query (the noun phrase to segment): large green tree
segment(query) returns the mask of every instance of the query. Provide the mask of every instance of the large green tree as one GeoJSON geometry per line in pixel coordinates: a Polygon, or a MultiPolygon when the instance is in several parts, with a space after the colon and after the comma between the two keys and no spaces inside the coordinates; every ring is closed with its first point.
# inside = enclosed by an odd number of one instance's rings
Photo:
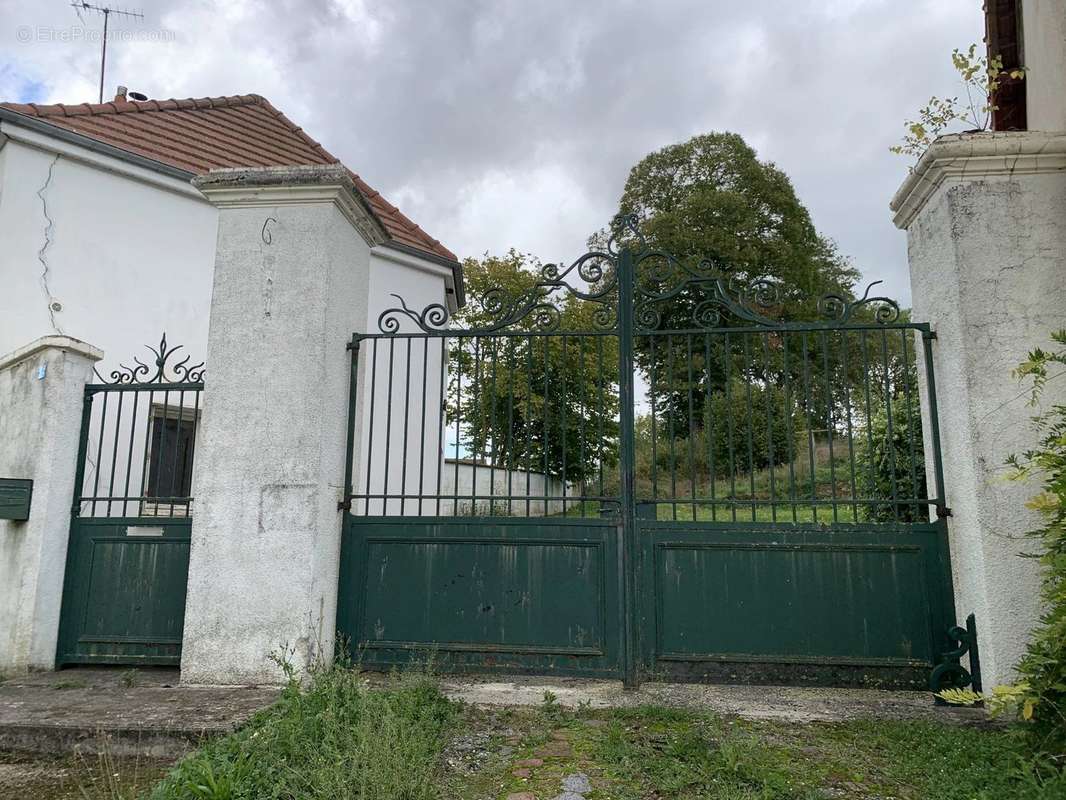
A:
{"type": "MultiPolygon", "coordinates": [[[[818,297],[830,292],[849,299],[858,273],[838,251],[834,243],[818,233],[805,206],[798,199],[788,176],[772,163],[759,160],[754,150],[735,133],[708,133],[649,154],[632,168],[619,203],[619,213],[634,216],[648,247],[669,253],[691,268],[710,260],[724,280],[741,291],[761,280],[771,281],[779,290],[767,307],[759,307],[749,295],[745,301],[765,315],[780,319],[799,320],[816,318],[818,297]]],[[[703,399],[720,390],[729,381],[725,364],[730,361],[732,374],[759,385],[783,383],[780,348],[766,347],[760,335],[734,336],[727,350],[723,337],[713,337],[711,362],[694,371],[676,375],[669,362],[684,363],[688,341],[683,337],[637,336],[637,361],[657,397],[657,409],[688,424],[689,408],[693,407],[693,426],[702,427],[703,399]]],[[[708,298],[705,289],[697,284],[660,303],[649,303],[659,315],[658,330],[693,330],[696,310],[708,298]]],[[[652,261],[638,277],[638,286],[664,293],[680,276],[654,273],[652,261]]],[[[820,385],[811,388],[812,417],[825,419],[827,405],[834,403],[820,385]]],[[[734,327],[751,324],[734,318],[722,308],[720,327],[734,327]]],[[[819,341],[812,340],[808,358],[817,358],[819,341]]],[[[603,232],[592,238],[593,245],[603,245],[603,232]]],[[[792,356],[792,368],[799,366],[797,356],[792,356]]]]}

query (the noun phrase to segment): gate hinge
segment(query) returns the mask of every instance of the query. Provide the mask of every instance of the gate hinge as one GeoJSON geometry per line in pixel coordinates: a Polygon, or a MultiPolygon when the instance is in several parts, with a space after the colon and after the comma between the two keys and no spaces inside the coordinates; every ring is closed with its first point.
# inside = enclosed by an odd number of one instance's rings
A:
{"type": "Polygon", "coordinates": [[[338,502],[337,507],[337,511],[350,511],[352,506],[352,502],[351,498],[347,498],[338,502]]]}
{"type": "Polygon", "coordinates": [[[937,517],[941,519],[952,517],[952,512],[951,508],[945,505],[941,504],[942,505],[937,505],[936,509],[937,517]]]}

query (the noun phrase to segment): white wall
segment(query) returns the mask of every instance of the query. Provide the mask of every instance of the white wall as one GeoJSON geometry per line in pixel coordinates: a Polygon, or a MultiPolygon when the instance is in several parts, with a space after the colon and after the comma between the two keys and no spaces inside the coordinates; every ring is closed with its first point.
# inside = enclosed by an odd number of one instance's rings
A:
{"type": "MultiPolygon", "coordinates": [[[[521,470],[508,471],[504,468],[462,459],[449,459],[444,460],[441,495],[445,497],[458,494],[458,502],[450,498],[441,502],[439,514],[443,516],[459,515],[492,516],[541,516],[564,513],[563,497],[574,494],[574,487],[565,487],[560,479],[547,476],[543,473],[521,470]],[[506,496],[519,497],[559,498],[554,500],[531,500],[527,502],[519,499],[508,501],[491,499],[506,496]]],[[[436,504],[427,502],[422,513],[429,515],[438,514],[436,504]]],[[[566,505],[568,509],[576,508],[578,503],[566,505]]]]}
{"type": "Polygon", "coordinates": [[[10,137],[24,135],[24,140],[2,137],[0,191],[0,286],[0,352],[9,351],[41,336],[57,333],[50,320],[38,251],[50,240],[44,253],[51,296],[63,306],[54,319],[59,331],[102,347],[107,356],[97,367],[103,375],[135,356],[145,360],[153,357],[144,345],[156,345],[165,330],[172,345],[181,344],[196,361],[206,357],[207,329],[218,212],[186,183],[79,148],[32,135],[5,123],[2,130],[10,137]],[[28,143],[50,144],[63,152],[58,156],[28,143]],[[52,225],[49,235],[39,193],[43,196],[52,225]]]}

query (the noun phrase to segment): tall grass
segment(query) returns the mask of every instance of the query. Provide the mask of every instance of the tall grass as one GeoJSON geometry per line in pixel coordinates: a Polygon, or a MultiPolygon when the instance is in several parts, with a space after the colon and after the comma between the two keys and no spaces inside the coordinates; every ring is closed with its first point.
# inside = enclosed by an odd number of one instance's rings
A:
{"type": "Polygon", "coordinates": [[[456,717],[454,707],[426,676],[404,676],[394,688],[371,689],[357,671],[338,666],[316,670],[305,687],[293,677],[276,705],[256,716],[238,732],[213,742],[183,760],[150,794],[151,800],[353,800],[429,800],[436,797],[436,773],[440,752],[456,717]]]}

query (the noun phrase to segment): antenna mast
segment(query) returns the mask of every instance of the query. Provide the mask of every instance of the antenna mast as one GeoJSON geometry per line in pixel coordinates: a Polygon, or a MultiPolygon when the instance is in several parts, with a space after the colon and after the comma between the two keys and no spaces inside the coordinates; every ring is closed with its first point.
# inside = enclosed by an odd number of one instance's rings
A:
{"type": "Polygon", "coordinates": [[[102,14],[104,19],[99,89],[99,102],[103,103],[104,84],[105,78],[109,17],[113,14],[143,21],[144,17],[142,13],[92,4],[87,2],[80,2],[76,0],[72,0],[71,5],[81,19],[81,11],[90,11],[102,14]]]}

